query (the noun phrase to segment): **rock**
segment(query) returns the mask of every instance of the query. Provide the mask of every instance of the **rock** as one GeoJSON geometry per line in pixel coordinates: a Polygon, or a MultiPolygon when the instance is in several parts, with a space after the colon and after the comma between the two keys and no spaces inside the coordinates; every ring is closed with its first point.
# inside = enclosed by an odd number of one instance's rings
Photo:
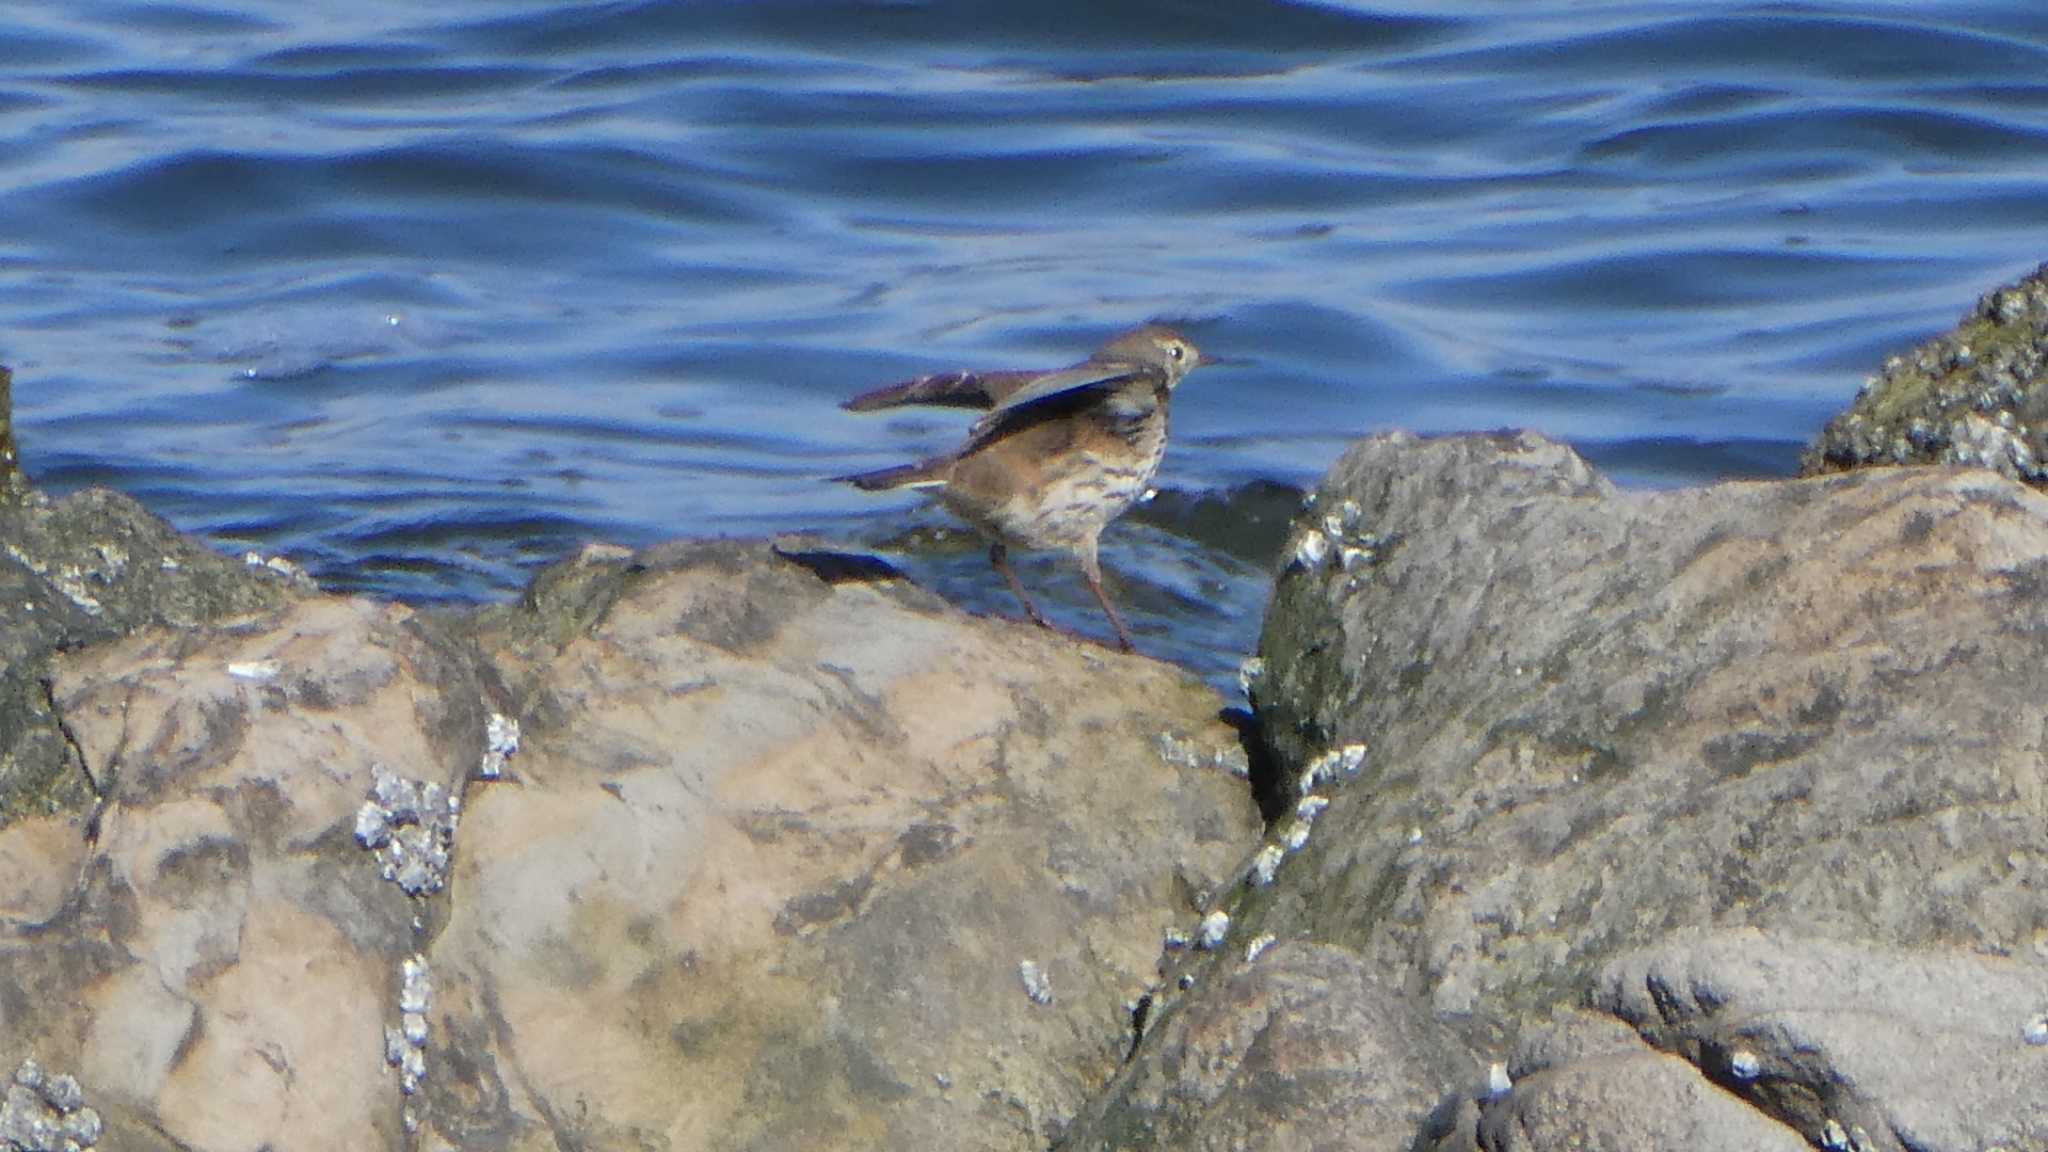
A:
{"type": "Polygon", "coordinates": [[[95,826],[22,819],[0,835],[0,1047],[74,1072],[112,1148],[592,1147],[1039,1148],[1117,1068],[1129,1033],[1126,1004],[1151,982],[1158,938],[1258,835],[1245,784],[1220,766],[1243,758],[1214,694],[1179,671],[1003,622],[968,619],[858,559],[795,547],[709,543],[627,555],[597,549],[544,575],[524,604],[464,617],[331,597],[289,598],[263,615],[135,632],[51,657],[51,698],[103,803],[95,826]],[[438,843],[451,857],[440,884],[409,873],[438,843]],[[501,778],[476,781],[489,739],[501,778]],[[1036,998],[1018,977],[1028,960],[1044,985],[1036,998]]]}
{"type": "Polygon", "coordinates": [[[12,416],[12,372],[7,366],[0,366],[0,504],[11,503],[26,495],[29,485],[19,466],[19,453],[13,433],[12,416]]]}
{"type": "Polygon", "coordinates": [[[1944,463],[1983,466],[2035,484],[2048,480],[2048,264],[2017,283],[1986,294],[1955,329],[1886,362],[1882,374],[1869,380],[1850,409],[1832,420],[1802,459],[1802,472],[1809,475],[1874,465],[1944,463]]]}
{"type": "Polygon", "coordinates": [[[1179,672],[1005,623],[962,618],[926,595],[817,551],[784,560],[754,545],[661,548],[628,565],[544,577],[542,601],[589,626],[580,630],[517,614],[483,630],[524,695],[517,785],[482,790],[465,809],[449,925],[430,951],[445,1004],[435,1025],[464,1040],[462,1064],[428,1079],[427,1123],[458,1144],[475,1131],[556,1132],[554,1139],[734,1146],[1037,1148],[1118,1065],[1126,1003],[1145,988],[1161,931],[1186,909],[1186,888],[1214,880],[1257,832],[1245,788],[1223,771],[1163,759],[1159,739],[1167,731],[1211,747],[1236,746],[1212,693],[1179,672]],[[1040,1004],[1018,976],[1028,960],[1055,994],[1040,1004]]]}
{"type": "Polygon", "coordinates": [[[1515,1086],[1511,1094],[1485,1107],[1476,1146],[1490,1152],[1580,1152],[1585,1149],[1683,1149],[1689,1152],[1810,1152],[1811,1147],[1789,1128],[1778,1125],[1698,1075],[1690,1065],[1676,1057],[1644,1048],[1538,1072],[1515,1086]]]}
{"type": "Polygon", "coordinates": [[[114,1137],[138,1142],[155,1132],[191,1149],[396,1147],[395,1089],[382,1076],[381,1034],[399,961],[414,949],[416,908],[346,832],[380,762],[436,775],[444,788],[457,784],[483,743],[474,653],[406,608],[314,596],[267,618],[185,630],[149,629],[53,660],[53,701],[105,803],[93,837],[35,867],[37,852],[8,850],[29,834],[48,837],[48,826],[27,820],[0,832],[0,860],[24,871],[0,876],[0,888],[63,893],[25,910],[36,919],[0,924],[0,1051],[33,1051],[76,1072],[114,1137]],[[263,678],[236,672],[253,665],[276,670],[263,678]]]}
{"type": "Polygon", "coordinates": [[[1442,1101],[1475,1082],[1479,1069],[1457,1040],[1398,988],[1383,985],[1348,949],[1283,941],[1263,950],[1251,961],[1227,960],[1199,983],[1165,1020],[1151,1027],[1135,1059],[1057,1146],[1064,1152],[1176,1149],[1258,1152],[1262,1150],[1336,1148],[1398,1152],[1412,1147],[1442,1101]]]}
{"type": "Polygon", "coordinates": [[[1601,975],[1595,1004],[1798,1131],[1811,1145],[1826,1147],[1833,1131],[1884,1152],[1973,1152],[1982,1148],[2048,1148],[2048,1032],[2036,1032],[2048,1011],[2048,965],[1959,951],[1917,950],[1735,930],[1701,938],[1676,940],[1612,961],[1601,975]]]}
{"type": "MultiPolygon", "coordinates": [[[[1582,1004],[1619,959],[1702,933],[1757,929],[1816,947],[2002,955],[2034,968],[2048,960],[2038,801],[2048,788],[2039,749],[2048,714],[2035,674],[2048,655],[2048,497],[1986,471],[1873,470],[1820,479],[1653,493],[1618,493],[1566,448],[1529,434],[1428,441],[1392,434],[1356,445],[1330,474],[1296,543],[1267,620],[1255,693],[1266,755],[1296,775],[1327,751],[1356,743],[1368,748],[1359,776],[1315,783],[1332,801],[1269,888],[1247,888],[1226,905],[1245,930],[1352,948],[1382,980],[1411,990],[1483,1053],[1505,1054],[1564,1008],[1582,1004]]],[[[1645,1092],[1722,1112],[1717,1079],[1681,1088],[1685,1062],[1634,1057],[1645,1092]]],[[[1958,1074],[1954,1113],[2014,1117],[1998,1081],[1972,1087],[1958,1074]]],[[[1869,1022],[1910,1031],[1918,1013],[1962,1013],[1975,993],[1929,986],[1927,1004],[1869,1022]]],[[[1600,1129],[1608,1147],[1669,1138],[1640,1117],[1633,1127],[1600,1129]]],[[[1922,1116],[1908,1099],[1886,1092],[1868,1106],[1877,1117],[1922,1116]]],[[[1630,1097],[1580,1085],[1546,1106],[1630,1097]]],[[[1824,979],[1817,952],[1784,980],[1824,979]]],[[[2029,1010],[2015,1002],[2007,1029],[2014,1050],[2029,1010]]],[[[1801,1128],[1799,1115],[1745,1104],[1801,1128]]],[[[1677,1032],[1652,1035],[1682,1057],[1677,1032]]],[[[2026,1116],[1998,1131],[2033,1132],[2026,1116]]]]}
{"type": "Polygon", "coordinates": [[[56,501],[26,490],[15,500],[0,499],[0,828],[25,817],[83,812],[95,799],[92,785],[53,712],[47,689],[51,653],[111,639],[147,627],[190,628],[207,623],[254,617],[277,609],[311,590],[272,571],[224,558],[182,535],[129,497],[104,489],[89,489],[56,501]]]}

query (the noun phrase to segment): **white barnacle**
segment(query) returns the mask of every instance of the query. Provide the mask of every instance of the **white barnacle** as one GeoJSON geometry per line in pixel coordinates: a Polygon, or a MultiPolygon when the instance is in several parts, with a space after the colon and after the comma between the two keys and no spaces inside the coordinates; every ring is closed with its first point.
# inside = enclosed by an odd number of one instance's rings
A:
{"type": "Polygon", "coordinates": [[[1262,887],[1268,886],[1273,882],[1279,866],[1285,857],[1285,851],[1280,845],[1269,843],[1263,845],[1254,856],[1248,875],[1255,886],[1262,887]]]}
{"type": "Polygon", "coordinates": [[[1339,568],[1345,572],[1352,572],[1369,564],[1375,559],[1376,554],[1372,549],[1346,545],[1339,549],[1339,568]]]}
{"type": "Polygon", "coordinates": [[[83,1092],[76,1078],[69,1074],[61,1074],[48,1079],[43,1089],[43,1097],[48,1104],[60,1112],[69,1113],[77,1110],[84,1105],[83,1092]]]}
{"type": "Polygon", "coordinates": [[[382,846],[388,838],[390,825],[387,811],[373,800],[364,803],[357,811],[354,829],[355,837],[364,848],[374,850],[382,846]]]}
{"type": "Polygon", "coordinates": [[[416,954],[405,959],[401,965],[401,982],[399,994],[399,1006],[402,1013],[424,1013],[428,1011],[432,995],[432,977],[430,964],[423,955],[416,954]]]}
{"type": "Polygon", "coordinates": [[[2048,1046],[2048,1012],[2031,1018],[2022,1028],[2022,1037],[2024,1042],[2031,1046],[2048,1046]]]}
{"type": "Polygon", "coordinates": [[[1255,962],[1262,953],[1276,941],[1277,937],[1270,932],[1260,934],[1249,941],[1246,947],[1244,959],[1247,964],[1255,962]]]}
{"type": "Polygon", "coordinates": [[[90,1107],[81,1107],[64,1116],[60,1128],[67,1142],[61,1147],[87,1149],[95,1145],[103,1132],[103,1122],[97,1111],[90,1107]]]}
{"type": "Polygon", "coordinates": [[[1168,952],[1175,952],[1183,950],[1189,945],[1190,941],[1187,934],[1177,929],[1170,929],[1163,936],[1163,949],[1168,952]]]}
{"type": "Polygon", "coordinates": [[[1730,1055],[1729,1066],[1731,1074],[1739,1081],[1746,1082],[1755,1080],[1761,1074],[1761,1063],[1757,1054],[1747,1049],[1738,1049],[1730,1055]]]}
{"type": "Polygon", "coordinates": [[[1304,533],[1296,542],[1292,553],[1295,566],[1312,571],[1321,567],[1327,557],[1329,544],[1328,536],[1318,530],[1311,530],[1304,533]]]}
{"type": "Polygon", "coordinates": [[[1280,830],[1279,841],[1289,852],[1298,851],[1307,844],[1310,832],[1310,825],[1297,819],[1288,821],[1280,830]]]}
{"type": "Polygon", "coordinates": [[[426,1018],[422,1013],[402,1013],[400,1029],[406,1042],[414,1047],[424,1047],[428,1039],[428,1026],[426,1018]]]}
{"type": "Polygon", "coordinates": [[[1028,998],[1034,1003],[1040,1005],[1050,1005],[1054,999],[1048,976],[1034,960],[1026,959],[1019,962],[1018,971],[1019,978],[1028,998]]]}
{"type": "Polygon", "coordinates": [[[510,758],[518,752],[520,740],[519,722],[494,711],[486,721],[486,749],[481,759],[477,773],[478,778],[486,780],[498,779],[510,758]]]}
{"type": "Polygon", "coordinates": [[[1512,1079],[1505,1065],[1499,1062],[1495,1062],[1489,1065],[1485,1096],[1489,1099],[1496,1099],[1508,1095],[1513,1086],[1512,1079]]]}
{"type": "Polygon", "coordinates": [[[402,1063],[406,1050],[411,1046],[401,1029],[387,1025],[385,1029],[385,1038],[384,1053],[387,1064],[395,1068],[402,1063]]]}
{"type": "Polygon", "coordinates": [[[1311,822],[1324,810],[1328,807],[1330,802],[1327,797],[1315,794],[1302,797],[1297,804],[1295,810],[1297,818],[1306,822],[1311,822]]]}
{"type": "Polygon", "coordinates": [[[517,752],[520,742],[520,725],[516,719],[507,717],[499,713],[493,712],[486,722],[486,736],[488,746],[494,750],[501,751],[509,755],[517,752]]]}
{"type": "Polygon", "coordinates": [[[1231,918],[1227,913],[1219,909],[1211,912],[1201,920],[1196,940],[1198,946],[1204,950],[1212,950],[1218,947],[1228,935],[1231,918]]]}
{"type": "Polygon", "coordinates": [[[1321,784],[1334,776],[1338,763],[1335,753],[1325,753],[1309,763],[1302,771],[1296,782],[1298,792],[1304,796],[1310,794],[1321,784]]]}
{"type": "Polygon", "coordinates": [[[1338,769],[1345,775],[1356,775],[1362,767],[1368,750],[1364,743],[1354,743],[1345,746],[1337,752],[1338,769]]]}
{"type": "Polygon", "coordinates": [[[259,682],[265,682],[276,678],[281,671],[282,666],[279,660],[272,659],[249,661],[235,661],[227,663],[226,671],[233,678],[259,682]]]}
{"type": "Polygon", "coordinates": [[[1246,659],[1239,665],[1238,678],[1240,686],[1245,695],[1250,696],[1266,674],[1266,664],[1263,658],[1254,656],[1246,659]]]}
{"type": "Polygon", "coordinates": [[[400,1064],[401,1088],[406,1095],[413,1095],[418,1091],[419,1085],[426,1075],[426,1062],[423,1048],[408,1046],[402,1055],[400,1064]]]}

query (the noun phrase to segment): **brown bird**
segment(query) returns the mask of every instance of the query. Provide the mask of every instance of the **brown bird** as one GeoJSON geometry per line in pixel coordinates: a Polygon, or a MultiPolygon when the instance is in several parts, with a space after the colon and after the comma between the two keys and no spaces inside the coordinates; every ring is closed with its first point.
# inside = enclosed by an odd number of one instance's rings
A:
{"type": "Polygon", "coordinates": [[[1145,492],[1165,453],[1170,394],[1189,371],[1205,361],[1193,344],[1171,328],[1151,324],[1117,336],[1080,364],[1052,371],[964,371],[923,376],[856,396],[842,406],[855,412],[909,405],[931,405],[986,409],[959,450],[918,463],[836,478],[866,490],[913,488],[928,492],[990,541],[990,558],[1036,625],[1052,627],[1032,602],[1007,560],[1008,546],[1063,549],[1074,554],[1126,652],[1133,649],[1130,633],[1103,588],[1097,552],[1100,532],[1145,492]]]}

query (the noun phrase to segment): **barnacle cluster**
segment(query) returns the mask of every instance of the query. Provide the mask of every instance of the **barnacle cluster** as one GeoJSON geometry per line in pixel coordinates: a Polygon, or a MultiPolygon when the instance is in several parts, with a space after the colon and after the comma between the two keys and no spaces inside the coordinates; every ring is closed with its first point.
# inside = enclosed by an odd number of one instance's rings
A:
{"type": "Polygon", "coordinates": [[[476,773],[477,779],[494,780],[499,778],[511,757],[518,752],[520,740],[520,728],[517,720],[492,712],[486,723],[486,748],[476,773]]]}
{"type": "MultiPolygon", "coordinates": [[[[385,1055],[387,1063],[399,1071],[401,1091],[409,1098],[417,1094],[427,1071],[425,1052],[429,1035],[428,1014],[432,996],[432,975],[427,959],[417,954],[404,960],[401,965],[398,1001],[400,1024],[385,1029],[385,1055]]],[[[409,1101],[402,1116],[408,1132],[417,1130],[416,1116],[409,1101]]]]}
{"type": "Polygon", "coordinates": [[[2020,281],[1985,294],[1956,328],[1886,362],[1880,375],[1870,378],[1851,407],[1833,420],[1802,459],[1802,472],[1810,474],[1871,465],[1941,463],[1982,466],[2037,485],[2048,483],[2048,323],[2048,265],[2020,281]]]}
{"type": "Polygon", "coordinates": [[[0,1099],[0,1147],[13,1152],[80,1152],[95,1145],[102,1133],[102,1121],[96,1110],[86,1105],[80,1083],[70,1074],[50,1075],[32,1058],[27,1058],[17,1067],[7,1085],[4,1099],[0,1099]]]}
{"type": "Polygon", "coordinates": [[[460,796],[448,792],[437,783],[409,780],[381,764],[373,766],[373,783],[368,800],[358,809],[354,831],[359,844],[377,854],[385,878],[398,884],[408,895],[417,897],[436,893],[445,885],[460,812],[460,796]]]}
{"type": "Polygon", "coordinates": [[[1337,567],[1345,573],[1355,573],[1378,560],[1382,546],[1381,538],[1363,528],[1363,512],[1357,501],[1346,499],[1333,511],[1316,520],[1311,517],[1295,537],[1289,551],[1289,567],[1311,573],[1319,571],[1334,557],[1337,567]]]}

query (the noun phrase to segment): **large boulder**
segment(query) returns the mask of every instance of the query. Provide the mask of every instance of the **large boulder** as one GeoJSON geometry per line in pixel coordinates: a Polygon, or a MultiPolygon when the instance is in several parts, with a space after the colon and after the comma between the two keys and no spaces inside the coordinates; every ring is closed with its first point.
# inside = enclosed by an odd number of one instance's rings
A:
{"type": "Polygon", "coordinates": [[[0,1053],[36,1055],[10,1122],[50,1135],[67,1124],[110,1148],[1039,1148],[1117,1068],[1162,935],[1258,836],[1238,739],[1211,691],[1179,671],[1014,624],[967,618],[857,557],[736,543],[677,546],[634,557],[599,549],[542,575],[524,603],[476,616],[436,616],[356,599],[310,596],[227,621],[150,628],[50,657],[51,701],[100,799],[96,822],[19,821],[0,836],[0,1053]]]}
{"type": "MultiPolygon", "coordinates": [[[[1464,1094],[1456,1133],[1414,1127],[1394,1139],[1491,1148],[1688,1148],[1739,1112],[1747,1146],[1972,1149],[2048,1145],[2042,1114],[2012,1086],[2046,1082],[2048,923],[2040,833],[2048,707],[2037,674],[2048,659],[2048,497],[1989,471],[1926,468],[1657,493],[1617,491],[1567,448],[1531,434],[1425,440],[1395,433],[1356,445],[1325,480],[1277,587],[1252,681],[1266,751],[1293,779],[1301,808],[1275,824],[1264,863],[1215,903],[1232,942],[1193,961],[1139,1052],[1181,1044],[1175,1019],[1233,991],[1249,940],[1342,948],[1498,1067],[1483,1088],[1426,1076],[1410,1114],[1440,1090],[1464,1094]],[[1918,1053],[1950,1056],[1937,1093],[1897,1075],[1918,1053]],[[1657,1015],[1689,994],[1723,1015],[1675,1022],[1657,1015]],[[1729,1036],[1741,1034],[1759,1069],[1748,1082],[1731,1073],[1729,1036]],[[1768,994],[1770,980],[1811,992],[1800,1028],[1783,1023],[1797,1000],[1768,994]],[[1556,1039],[1563,1020],[1593,1017],[1595,1044],[1556,1039]]],[[[1177,1125],[1230,1124],[1232,1114],[1183,1095],[1177,1125]]]]}

